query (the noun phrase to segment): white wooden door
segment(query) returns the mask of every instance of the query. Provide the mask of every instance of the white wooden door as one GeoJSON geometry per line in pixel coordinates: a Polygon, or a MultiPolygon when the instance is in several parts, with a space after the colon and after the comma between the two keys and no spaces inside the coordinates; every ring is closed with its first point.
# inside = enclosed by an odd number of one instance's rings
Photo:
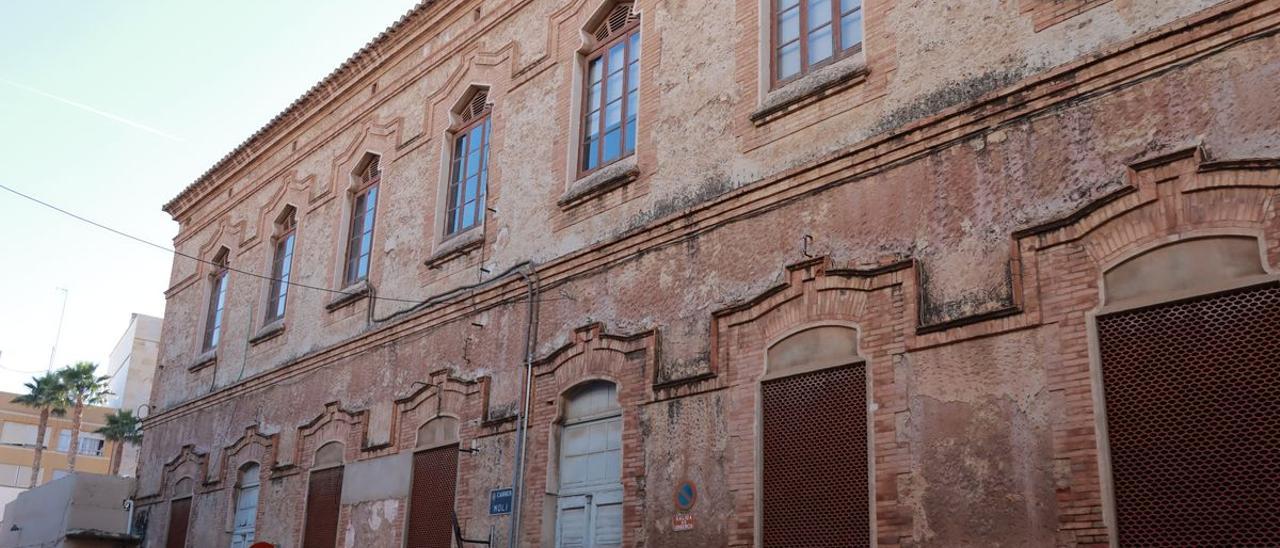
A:
{"type": "Polygon", "coordinates": [[[248,548],[254,541],[254,535],[256,523],[256,516],[259,488],[258,484],[240,488],[237,497],[233,526],[231,548],[248,548]]]}
{"type": "Polygon", "coordinates": [[[559,497],[557,523],[557,548],[607,548],[622,547],[622,489],[614,489],[593,494],[559,497]]]}
{"type": "Polygon", "coordinates": [[[561,432],[559,459],[559,498],[557,502],[556,546],[563,548],[603,548],[620,547],[622,543],[622,527],[621,442],[622,422],[621,411],[616,402],[616,387],[610,383],[598,383],[581,391],[568,402],[564,426],[561,432]]]}

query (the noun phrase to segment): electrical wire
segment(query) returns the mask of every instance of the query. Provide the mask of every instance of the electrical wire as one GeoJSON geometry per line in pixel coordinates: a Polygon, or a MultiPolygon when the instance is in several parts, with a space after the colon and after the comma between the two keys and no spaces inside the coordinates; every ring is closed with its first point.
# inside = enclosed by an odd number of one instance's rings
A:
{"type": "MultiPolygon", "coordinates": [[[[236,268],[188,254],[166,246],[152,242],[87,218],[50,203],[24,193],[0,183],[0,188],[15,195],[88,224],[142,244],[185,258],[226,269],[230,271],[265,280],[282,283],[289,286],[326,292],[341,295],[353,295],[357,293],[332,289],[274,277],[236,268]]],[[[367,296],[371,298],[386,301],[415,304],[419,304],[421,299],[408,299],[380,296],[367,296]]]]}

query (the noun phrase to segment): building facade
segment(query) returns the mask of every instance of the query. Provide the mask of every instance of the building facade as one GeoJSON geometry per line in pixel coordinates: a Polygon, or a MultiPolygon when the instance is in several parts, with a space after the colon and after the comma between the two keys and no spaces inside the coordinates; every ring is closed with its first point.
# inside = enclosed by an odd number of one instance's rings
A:
{"type": "MultiPolygon", "coordinates": [[[[112,394],[105,406],[131,411],[137,416],[145,417],[149,411],[149,401],[158,358],[162,319],[144,314],[133,313],[130,318],[129,325],[111,352],[106,370],[111,376],[109,387],[112,394]]],[[[138,460],[139,446],[126,443],[121,449],[119,475],[130,477],[135,476],[138,460]]]]}
{"type": "MultiPolygon", "coordinates": [[[[39,412],[11,401],[20,394],[0,392],[0,509],[14,500],[21,493],[30,488],[33,461],[39,421],[39,412]]],[[[115,410],[105,407],[87,406],[84,412],[76,464],[78,471],[100,474],[109,473],[109,459],[114,443],[93,431],[105,426],[105,417],[115,410]]],[[[50,417],[45,439],[45,447],[41,457],[40,485],[67,475],[67,453],[73,428],[72,417],[50,417]]]]}
{"type": "Polygon", "coordinates": [[[175,260],[137,485],[147,546],[444,546],[477,540],[526,546],[1026,546],[1275,544],[1275,444],[1280,244],[1280,113],[1273,95],[1280,71],[1280,3],[1273,0],[914,2],[891,0],[518,0],[424,1],[164,206],[180,224],[175,260]]]}

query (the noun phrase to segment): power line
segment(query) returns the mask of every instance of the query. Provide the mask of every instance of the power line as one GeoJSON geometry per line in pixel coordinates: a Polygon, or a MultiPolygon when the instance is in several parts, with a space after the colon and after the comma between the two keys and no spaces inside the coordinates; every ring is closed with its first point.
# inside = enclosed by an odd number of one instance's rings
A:
{"type": "MultiPolygon", "coordinates": [[[[182,257],[221,268],[225,268],[230,271],[265,280],[282,283],[294,287],[309,289],[342,295],[353,295],[357,293],[316,286],[268,276],[218,263],[181,252],[177,250],[133,235],[92,220],[4,185],[0,183],[0,188],[15,195],[98,228],[145,245],[182,257]]],[[[385,301],[418,304],[423,301],[416,299],[404,299],[391,297],[368,295],[368,298],[385,301]]]]}

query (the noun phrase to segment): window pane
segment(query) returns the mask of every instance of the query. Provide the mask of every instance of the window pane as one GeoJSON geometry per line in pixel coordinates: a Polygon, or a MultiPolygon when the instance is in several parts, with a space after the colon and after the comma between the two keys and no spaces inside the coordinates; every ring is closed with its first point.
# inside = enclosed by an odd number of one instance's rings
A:
{"type": "Polygon", "coordinates": [[[799,8],[796,7],[791,9],[781,12],[778,19],[778,44],[787,44],[798,39],[800,27],[799,18],[799,8]]]}
{"type": "Polygon", "coordinates": [[[862,42],[862,12],[859,10],[852,13],[847,14],[842,17],[841,30],[841,49],[848,49],[862,42]]]}
{"type": "Polygon", "coordinates": [[[599,150],[599,141],[596,139],[589,139],[585,142],[583,157],[583,169],[587,170],[592,169],[597,165],[597,161],[599,150]]]}
{"type": "Polygon", "coordinates": [[[620,157],[620,131],[616,129],[605,134],[604,141],[604,160],[609,161],[620,157]]]}
{"type": "Polygon", "coordinates": [[[602,77],[602,71],[603,59],[601,56],[590,61],[588,65],[588,82],[594,84],[600,81],[602,77]]]}
{"type": "Polygon", "coordinates": [[[813,31],[831,22],[832,12],[831,4],[830,0],[809,0],[807,16],[808,22],[808,30],[813,31]]]}
{"type": "Polygon", "coordinates": [[[589,113],[586,119],[587,135],[590,139],[594,137],[599,133],[599,110],[596,110],[589,113]]]}
{"type": "Polygon", "coordinates": [[[626,45],[623,41],[609,48],[608,57],[608,64],[609,72],[613,73],[617,72],[625,66],[625,51],[626,45]]]}
{"type": "Polygon", "coordinates": [[[621,71],[610,74],[607,83],[607,100],[612,101],[617,99],[622,96],[623,81],[623,75],[621,71]]]}
{"type": "Polygon", "coordinates": [[[799,0],[778,0],[778,7],[779,11],[785,11],[785,10],[799,5],[799,0]]]}
{"type": "Polygon", "coordinates": [[[842,14],[848,13],[850,11],[861,7],[861,0],[841,0],[840,4],[841,8],[840,10],[842,14]]]}
{"type": "Polygon", "coordinates": [[[800,50],[800,45],[798,41],[790,45],[782,47],[779,51],[778,70],[778,77],[781,79],[789,78],[799,73],[801,65],[800,50]]]}
{"type": "Polygon", "coordinates": [[[629,67],[629,72],[627,77],[628,83],[627,87],[629,92],[633,92],[637,90],[640,76],[639,75],[639,65],[638,61],[633,61],[629,67]]]}
{"type": "Polygon", "coordinates": [[[809,35],[808,43],[809,63],[811,65],[819,63],[831,57],[832,55],[832,27],[828,25],[813,31],[809,35]]]}
{"type": "Polygon", "coordinates": [[[620,99],[612,102],[606,105],[605,120],[605,130],[609,131],[617,127],[621,122],[621,107],[622,103],[620,99]]]}

